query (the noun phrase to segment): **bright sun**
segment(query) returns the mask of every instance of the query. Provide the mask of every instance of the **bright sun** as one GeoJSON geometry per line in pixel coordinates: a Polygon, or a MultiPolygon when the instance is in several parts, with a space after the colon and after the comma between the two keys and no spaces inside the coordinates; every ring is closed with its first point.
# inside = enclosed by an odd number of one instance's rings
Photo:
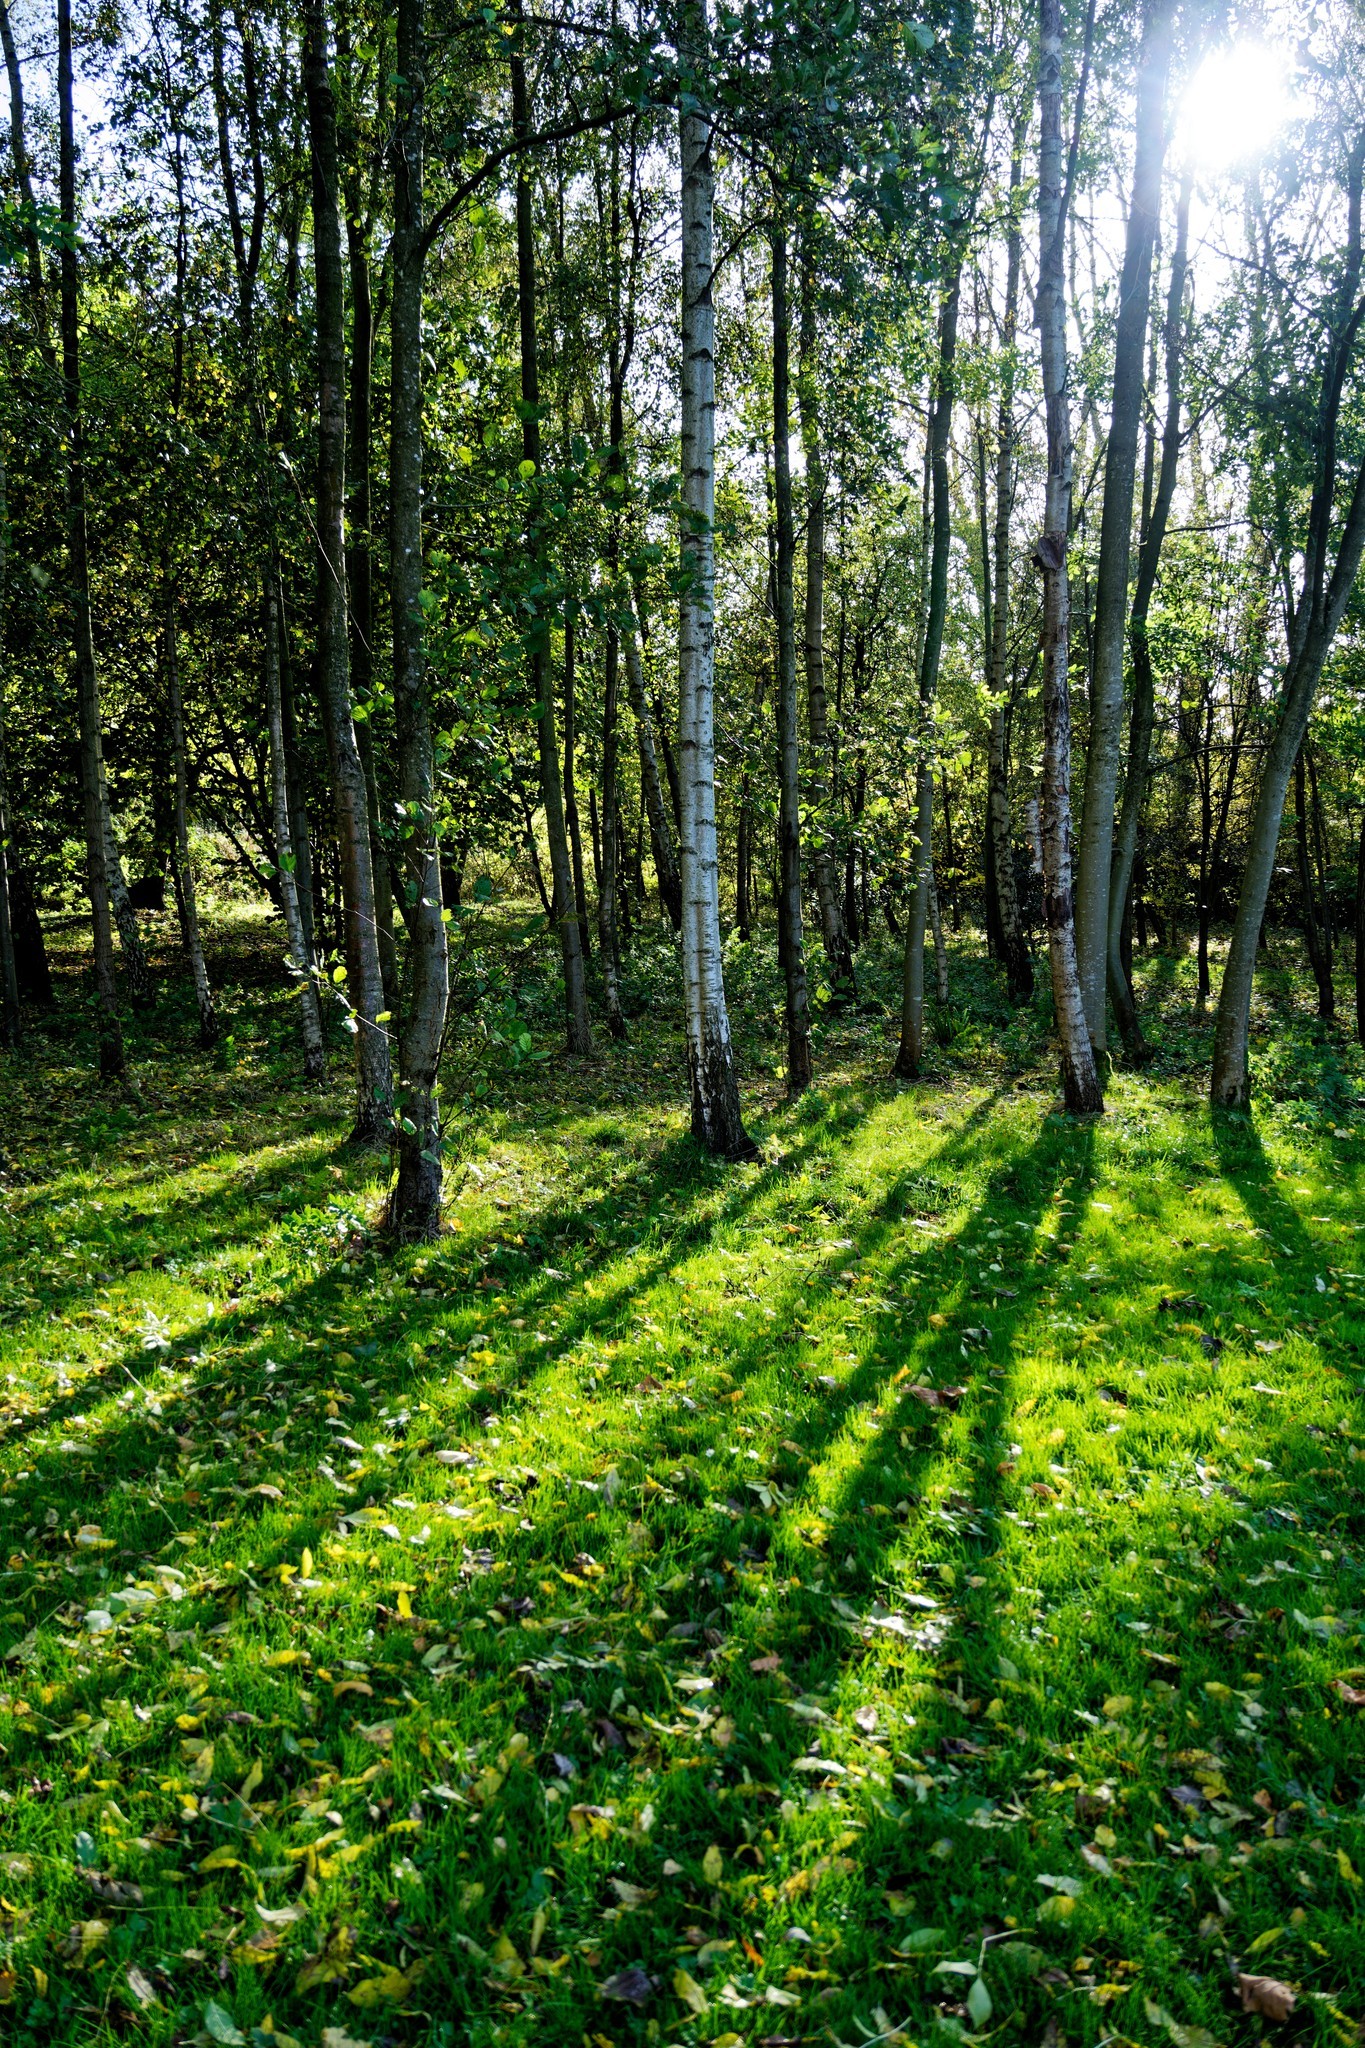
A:
{"type": "Polygon", "coordinates": [[[1203,169],[1215,172],[1232,168],[1266,148],[1290,116],[1296,102],[1289,51],[1258,44],[1243,44],[1215,52],[1200,65],[1185,93],[1178,127],[1183,153],[1203,169]]]}

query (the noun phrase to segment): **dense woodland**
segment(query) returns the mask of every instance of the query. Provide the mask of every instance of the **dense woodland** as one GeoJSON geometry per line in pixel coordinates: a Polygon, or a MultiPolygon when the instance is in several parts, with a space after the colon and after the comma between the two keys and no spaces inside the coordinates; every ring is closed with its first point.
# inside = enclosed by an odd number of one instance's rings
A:
{"type": "Polygon", "coordinates": [[[0,188],[0,2042],[36,2048],[1357,2048],[1365,2038],[1365,613],[1365,15],[1355,0],[488,0],[0,0],[9,112],[0,188]]]}
{"type": "Polygon", "coordinates": [[[397,1150],[392,1229],[426,1235],[440,1218],[441,1049],[462,1032],[526,1051],[507,948],[532,941],[561,975],[567,1052],[627,1033],[622,963],[659,925],[676,936],[695,1134],[730,1158],[749,1152],[725,1001],[726,950],[776,931],[789,1091],[812,1079],[812,1025],[857,994],[859,947],[879,930],[905,947],[898,1075],[921,1073],[929,997],[950,1001],[942,929],[979,931],[1014,1002],[1050,981],[1068,1107],[1097,1110],[1109,1061],[1145,1056],[1132,949],[1197,950],[1199,1007],[1216,1006],[1213,1101],[1245,1107],[1253,975],[1265,925],[1293,927],[1328,1019],[1359,910],[1364,815],[1353,598],[1365,524],[1359,323],[1365,127],[1353,93],[1360,27],[1350,7],[1320,8],[1287,66],[1281,115],[1251,154],[1208,164],[1199,137],[1237,128],[1226,41],[1278,27],[1198,5],[885,8],[443,13],[408,0],[394,12],[170,8],[5,13],[11,144],[4,174],[4,869],[0,931],[8,1038],[50,993],[42,920],[87,900],[99,1072],[121,1072],[123,1015],[153,996],[138,911],[172,891],[205,1046],[220,1028],[196,902],[207,868],[275,905],[306,1075],[321,1073],[337,1011],[354,1039],[357,1136],[397,1150]]]}

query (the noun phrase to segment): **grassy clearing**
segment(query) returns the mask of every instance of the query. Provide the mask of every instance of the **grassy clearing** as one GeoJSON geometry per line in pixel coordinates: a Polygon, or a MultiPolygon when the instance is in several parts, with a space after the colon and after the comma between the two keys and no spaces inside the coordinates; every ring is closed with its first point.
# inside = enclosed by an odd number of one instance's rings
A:
{"type": "MultiPolygon", "coordinates": [[[[1191,1076],[1203,1045],[1171,1024],[1155,1071],[1115,1079],[1110,1116],[1092,1129],[1057,1117],[1035,1023],[1007,1028],[980,971],[942,1026],[944,1077],[918,1090],[889,1084],[878,1008],[827,1027],[821,1089],[796,1109],[759,1102],[760,1165],[714,1169],[685,1137],[675,1039],[648,1026],[576,1073],[550,1062],[461,1127],[452,1231],[439,1247],[386,1263],[369,1246],[376,1168],[338,1146],[346,1091],[311,1097],[288,1081],[243,926],[234,1065],[143,1060],[141,1106],[100,1097],[74,1045],[54,1037],[5,1068],[0,1576],[0,2033],[10,2042],[592,2044],[979,2039],[1208,2048],[1261,2034],[1357,2044],[1365,2008],[1362,1492],[1365,1444],[1360,1082],[1268,985],[1264,1065],[1311,1076],[1312,1100],[1262,1107],[1253,1125],[1212,1123],[1191,1076]],[[1294,1986],[1294,2017],[1276,2029],[1233,1999],[1234,1968],[1294,1986]]],[[[751,1067],[773,1063],[758,967],[742,1004],[751,1067]]]]}

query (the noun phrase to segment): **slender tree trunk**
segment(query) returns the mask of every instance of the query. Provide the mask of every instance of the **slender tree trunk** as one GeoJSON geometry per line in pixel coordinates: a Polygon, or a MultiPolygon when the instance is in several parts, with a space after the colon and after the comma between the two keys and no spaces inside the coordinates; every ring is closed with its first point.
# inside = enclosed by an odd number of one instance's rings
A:
{"type": "Polygon", "coordinates": [[[800,371],[797,384],[798,408],[806,471],[807,518],[805,567],[804,654],[810,754],[810,795],[811,843],[823,942],[834,992],[855,991],[853,961],[842,913],[837,855],[831,825],[825,813],[832,800],[833,767],[825,680],[824,597],[826,554],[826,479],[819,407],[818,338],[815,299],[813,228],[808,221],[801,241],[800,371]]]}
{"type": "MultiPolygon", "coordinates": [[[[108,873],[100,694],[91,623],[79,347],[79,291],[75,240],[64,238],[60,254],[62,358],[68,525],[68,562],[80,735],[80,763],[86,859],[86,883],[91,907],[99,1073],[104,1079],[122,1076],[125,1062],[121,1029],[117,1013],[108,873]]],[[[58,75],[61,215],[68,224],[76,220],[71,0],[58,0],[58,75]]]]}
{"type": "Polygon", "coordinates": [[[1307,746],[1306,739],[1296,759],[1294,771],[1295,808],[1295,837],[1304,937],[1318,996],[1318,1016],[1329,1021],[1335,1017],[1335,1007],[1329,940],[1323,923],[1318,916],[1312,855],[1310,848],[1309,823],[1304,757],[1307,746]]]}
{"type": "Polygon", "coordinates": [[[1070,1114],[1101,1112],[1104,1105],[1079,987],[1071,893],[1069,634],[1068,544],[1072,456],[1067,384],[1066,313],[1064,291],[1065,196],[1061,128],[1062,0],[1039,0],[1039,92],[1041,119],[1038,196],[1040,251],[1037,297],[1047,428],[1047,489],[1044,530],[1033,556],[1043,583],[1042,671],[1044,747],[1039,827],[1054,1008],[1060,1041],[1063,1095],[1070,1114]]]}
{"type": "Polygon", "coordinates": [[[1320,929],[1324,955],[1328,1009],[1321,1014],[1335,1016],[1335,1004],[1332,984],[1334,953],[1329,875],[1323,812],[1315,753],[1305,740],[1309,788],[1311,820],[1321,912],[1320,929]]]}
{"type": "Polygon", "coordinates": [[[1129,977],[1120,953],[1119,934],[1132,879],[1139,830],[1149,782],[1151,745],[1155,719],[1155,684],[1148,638],[1149,611],[1177,478],[1180,440],[1183,305],[1188,264],[1188,230],[1193,177],[1188,171],[1182,180],[1165,320],[1165,411],[1159,475],[1140,543],[1136,581],[1128,630],[1133,675],[1129,746],[1122,807],[1115,839],[1109,906],[1108,988],[1121,1036],[1130,1056],[1141,1059],[1147,1055],[1129,977]]]}
{"type": "MultiPolygon", "coordinates": [[[[681,415],[682,503],[680,529],[679,720],[683,979],[693,1135],[712,1153],[735,1159],[752,1158],[756,1150],[744,1127],[723,982],[715,805],[714,683],[714,580],[715,390],[713,268],[714,171],[711,122],[692,94],[687,94],[680,115],[681,199],[681,415]]],[[[688,67],[702,58],[708,33],[706,0],[693,0],[683,26],[681,55],[688,67]]]]}
{"type": "Polygon", "coordinates": [[[621,1005],[618,918],[618,880],[620,865],[620,827],[618,786],[620,641],[616,626],[609,626],[606,636],[602,741],[602,791],[601,846],[598,904],[599,942],[609,1033],[619,1041],[628,1035],[621,1005]]]}
{"type": "Polygon", "coordinates": [[[956,257],[940,309],[937,376],[926,449],[931,491],[931,550],[919,676],[915,822],[913,831],[914,871],[903,966],[901,1036],[893,1071],[900,1078],[917,1079],[921,1071],[924,1053],[924,957],[932,863],[934,772],[934,713],[946,615],[951,534],[951,501],[948,463],[954,390],[955,356],[961,267],[956,257]]]}
{"type": "Polygon", "coordinates": [[[674,836],[674,814],[671,800],[666,800],[659,772],[653,720],[645,689],[637,622],[626,629],[624,651],[628,692],[635,721],[643,796],[646,810],[652,853],[661,901],[675,932],[682,929],[682,898],[674,836]]]}
{"type": "Polygon", "coordinates": [[[563,634],[563,693],[564,715],[563,748],[563,787],[565,822],[569,845],[575,910],[578,925],[581,951],[585,964],[591,960],[591,948],[581,829],[576,780],[577,731],[576,664],[577,638],[576,605],[571,598],[565,607],[563,634]]]}
{"type": "Polygon", "coordinates": [[[310,939],[302,917],[297,860],[292,838],[281,688],[281,622],[278,581],[272,565],[264,581],[264,661],[272,788],[272,813],[280,905],[284,918],[291,968],[298,985],[305,1079],[320,1080],[325,1072],[325,1054],[319,999],[310,939]]]}
{"type": "Polygon", "coordinates": [[[1123,705],[1125,626],[1128,618],[1130,553],[1154,240],[1159,217],[1162,166],[1166,144],[1165,99],[1170,56],[1173,0],[1145,0],[1135,119],[1136,140],[1132,190],[1118,300],[1113,391],[1107,449],[1095,607],[1089,735],[1075,899],[1076,948],[1086,1022],[1093,1046],[1101,1052],[1106,1046],[1106,976],[1110,892],[1123,705]]]}
{"type": "MultiPolygon", "coordinates": [[[[187,757],[178,655],[177,591],[172,569],[173,541],[169,528],[163,543],[161,568],[164,612],[164,659],[172,762],[173,812],[171,856],[183,947],[189,962],[195,991],[201,1048],[209,1049],[218,1039],[218,1024],[209,981],[198,916],[197,893],[189,849],[187,757]]],[[[175,325],[172,353],[171,417],[179,424],[183,400],[185,345],[184,296],[188,262],[187,208],[183,137],[177,108],[173,125],[173,168],[176,204],[174,295],[175,325]]]]}
{"type": "Polygon", "coordinates": [[[753,819],[750,775],[745,770],[741,781],[736,838],[735,892],[736,896],[736,926],[740,939],[747,944],[752,938],[751,912],[752,900],[752,843],[753,819]]]}
{"type": "Polygon", "coordinates": [[[346,439],[348,521],[346,564],[352,695],[359,709],[355,717],[357,747],[365,782],[378,950],[385,1009],[396,1014],[399,1004],[399,970],[393,923],[393,887],[375,755],[373,665],[374,634],[373,571],[371,550],[373,397],[372,378],[374,327],[367,223],[362,216],[358,176],[350,173],[345,211],[352,319],[349,402],[346,439]]]}
{"type": "Polygon", "coordinates": [[[327,735],[337,834],[339,878],[351,1016],[356,1038],[356,1118],[352,1137],[360,1143],[388,1145],[392,1127],[392,1080],[387,1029],[377,1021],[385,1005],[378,945],[373,867],[368,828],[368,795],[351,711],[345,544],[346,421],[343,263],[338,198],[338,153],[335,100],[327,63],[324,0],[307,0],[304,13],[304,70],[310,137],[319,397],[316,514],[318,573],[318,676],[327,735]]]}
{"type": "Polygon", "coordinates": [[[772,272],[773,434],[777,656],[775,703],[778,750],[779,812],[779,954],[784,978],[788,1096],[797,1097],[811,1084],[812,1072],[809,1001],[803,927],[794,575],[795,540],[789,449],[791,428],[789,390],[790,321],[787,278],[788,256],[785,228],[779,225],[771,233],[772,272]]]}
{"type": "Polygon", "coordinates": [[[1213,838],[1212,787],[1212,746],[1213,712],[1211,689],[1207,698],[1199,766],[1200,812],[1199,865],[1197,914],[1197,978],[1196,1011],[1201,1017],[1205,1014],[1211,987],[1209,964],[1209,944],[1211,925],[1210,884],[1210,861],[1213,838]]]}
{"type": "Polygon", "coordinates": [[[153,981],[136,914],[129,891],[109,800],[106,773],[101,755],[101,807],[108,891],[128,981],[130,996],[135,1009],[145,1010],[151,1007],[154,997],[153,981]]]}
{"type": "MultiPolygon", "coordinates": [[[[540,773],[552,882],[552,919],[560,945],[564,980],[567,1049],[572,1055],[589,1055],[592,1048],[582,942],[577,912],[558,749],[550,655],[549,616],[547,611],[536,623],[530,650],[530,681],[536,707],[540,773]]],[[[536,271],[530,171],[526,151],[531,131],[530,104],[519,29],[511,50],[513,132],[522,149],[517,159],[516,218],[524,459],[534,466],[533,490],[540,490],[541,452],[539,361],[536,313],[536,271]]],[[[527,542],[532,556],[540,559],[545,545],[538,505],[527,542]]]]}
{"type": "Polygon", "coordinates": [[[190,856],[186,746],[178,658],[178,640],[174,593],[167,559],[164,578],[165,598],[164,655],[171,742],[174,803],[174,840],[175,886],[185,953],[191,969],[199,1022],[199,1044],[210,1049],[218,1039],[218,1022],[209,980],[198,915],[196,887],[190,856]]]}
{"type": "Polygon", "coordinates": [[[1001,385],[997,424],[993,550],[993,589],[989,680],[991,707],[988,743],[988,832],[998,944],[1011,1001],[1022,1004],[1033,996],[1034,966],[1022,929],[1016,884],[1008,778],[1010,544],[1016,438],[1014,410],[1019,286],[1022,261],[1022,224],[1020,201],[1025,123],[1015,129],[1010,172],[1010,225],[1007,240],[1006,289],[1001,338],[1001,385]]]}
{"type": "Polygon", "coordinates": [[[1357,1037],[1361,1045],[1365,1047],[1365,812],[1362,812],[1356,875],[1354,971],[1357,1037]]]}
{"type": "Polygon", "coordinates": [[[399,1081],[396,1122],[397,1172],[386,1215],[389,1233],[398,1240],[434,1239],[441,1227],[442,1172],[439,1067],[449,1001],[449,959],[436,814],[435,760],[430,717],[430,682],[423,623],[422,468],[423,367],[425,26],[423,0],[397,0],[396,120],[390,147],[394,181],[393,286],[391,323],[390,476],[390,577],[398,776],[404,823],[402,846],[403,893],[409,905],[405,997],[399,1028],[399,1081]]]}
{"type": "Polygon", "coordinates": [[[1312,447],[1314,484],[1303,547],[1303,581],[1290,622],[1287,654],[1274,731],[1262,765],[1217,1016],[1210,1098],[1214,1109],[1245,1110],[1250,1104],[1249,1029],[1255,965],[1290,775],[1304,737],[1320,676],[1353,590],[1365,545],[1365,464],[1355,465],[1343,516],[1338,507],[1338,425],[1342,398],[1362,323],[1357,301],[1362,269],[1362,184],[1365,180],[1364,137],[1352,148],[1347,177],[1347,242],[1337,303],[1338,315],[1327,336],[1312,447]],[[1328,551],[1334,519],[1341,519],[1335,559],[1329,570],[1328,551]]]}
{"type": "Polygon", "coordinates": [[[310,958],[318,958],[316,932],[323,922],[319,907],[321,879],[314,871],[312,841],[304,790],[304,764],[298,725],[298,712],[294,686],[294,668],[279,560],[273,556],[267,569],[277,591],[279,628],[278,652],[282,726],[287,774],[286,795],[289,811],[290,841],[296,865],[299,907],[310,958]]]}
{"type": "Polygon", "coordinates": [[[936,979],[938,1000],[941,1005],[946,1005],[950,998],[949,968],[935,871],[931,863],[928,879],[928,910],[936,963],[936,979]]]}
{"type": "MultiPolygon", "coordinates": [[[[12,1050],[19,1045],[21,1036],[20,996],[10,904],[12,847],[2,727],[0,731],[0,1042],[12,1050]]],[[[0,618],[4,618],[7,587],[9,525],[4,447],[0,445],[0,618]]],[[[6,54],[12,47],[7,15],[4,19],[6,54]]]]}

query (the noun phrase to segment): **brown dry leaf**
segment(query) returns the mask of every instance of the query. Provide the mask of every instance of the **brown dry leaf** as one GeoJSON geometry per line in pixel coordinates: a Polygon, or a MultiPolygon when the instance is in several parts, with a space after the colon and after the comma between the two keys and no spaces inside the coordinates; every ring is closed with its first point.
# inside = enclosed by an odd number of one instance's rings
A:
{"type": "Polygon", "coordinates": [[[750,1670],[757,1674],[770,1674],[779,1671],[782,1666],[782,1659],[773,1653],[750,1660],[750,1670]]]}
{"type": "Polygon", "coordinates": [[[1235,1985],[1243,2010],[1277,2022],[1283,2022],[1290,2018],[1296,2008],[1297,1994],[1291,1986],[1270,1977],[1238,1973],[1235,1985]]]}
{"type": "Polygon", "coordinates": [[[1356,1709],[1365,1708],[1365,1690],[1352,1686],[1340,1678],[1333,1682],[1333,1688],[1346,1706],[1356,1709]]]}

